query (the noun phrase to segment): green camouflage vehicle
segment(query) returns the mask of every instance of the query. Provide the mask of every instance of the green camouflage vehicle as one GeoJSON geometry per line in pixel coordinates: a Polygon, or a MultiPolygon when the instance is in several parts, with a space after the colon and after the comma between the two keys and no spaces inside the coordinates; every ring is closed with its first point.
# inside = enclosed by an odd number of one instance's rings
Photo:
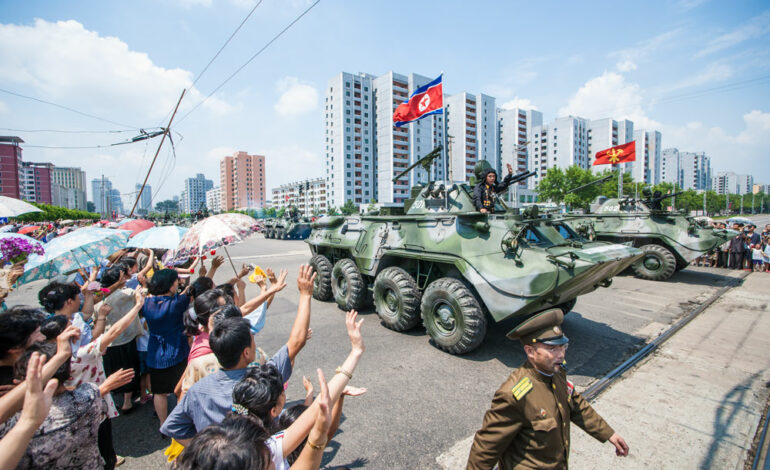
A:
{"type": "MultiPolygon", "coordinates": [[[[307,241],[313,254],[310,262],[317,273],[313,296],[320,301],[334,299],[342,309],[362,309],[372,302],[383,324],[396,331],[408,330],[422,322],[437,347],[454,354],[466,353],[478,347],[486,335],[488,313],[496,323],[512,317],[524,318],[556,305],[569,313],[578,296],[610,285],[612,276],[624,270],[642,254],[633,247],[583,240],[559,218],[539,215],[537,206],[520,214],[509,208],[498,198],[493,214],[482,214],[475,209],[472,199],[472,187],[467,184],[435,182],[412,187],[410,198],[402,205],[387,207],[365,215],[324,217],[313,224],[313,231],[307,241]]],[[[435,150],[418,162],[428,169],[435,150]]],[[[488,162],[481,162],[475,167],[478,176],[488,162]]],[[[532,174],[523,173],[513,178],[520,181],[532,174]]]]}
{"type": "Polygon", "coordinates": [[[650,192],[648,187],[643,192],[644,199],[622,198],[624,199],[598,197],[591,206],[590,212],[585,214],[566,214],[569,225],[583,237],[638,247],[645,255],[630,267],[637,276],[644,279],[662,281],[668,279],[677,271],[684,269],[692,261],[737,235],[735,231],[717,229],[701,224],[695,219],[680,212],[674,212],[662,209],[661,202],[672,195],[654,196],[650,192]]]}
{"type": "Polygon", "coordinates": [[[311,225],[311,219],[307,217],[301,217],[296,209],[292,210],[288,209],[283,217],[278,218],[266,219],[262,230],[265,238],[286,239],[294,239],[299,240],[306,239],[312,230],[311,225]]]}

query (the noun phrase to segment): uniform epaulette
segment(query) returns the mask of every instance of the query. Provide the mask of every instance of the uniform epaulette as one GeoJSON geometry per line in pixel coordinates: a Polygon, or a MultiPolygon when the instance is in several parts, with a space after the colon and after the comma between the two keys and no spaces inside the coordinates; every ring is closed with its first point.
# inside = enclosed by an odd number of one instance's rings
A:
{"type": "Polygon", "coordinates": [[[529,377],[523,377],[512,389],[512,393],[514,397],[519,402],[533,387],[532,383],[529,377]]]}

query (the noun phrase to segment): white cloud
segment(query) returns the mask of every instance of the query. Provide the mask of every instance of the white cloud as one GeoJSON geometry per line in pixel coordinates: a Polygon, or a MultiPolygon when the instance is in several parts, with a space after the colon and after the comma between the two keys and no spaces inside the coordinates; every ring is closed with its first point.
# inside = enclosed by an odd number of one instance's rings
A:
{"type": "Polygon", "coordinates": [[[627,82],[623,76],[615,72],[605,72],[604,74],[585,83],[569,101],[567,105],[558,110],[558,116],[572,115],[592,119],[597,119],[609,117],[616,119],[630,119],[640,128],[660,128],[661,124],[647,117],[642,105],[643,101],[642,91],[638,84],[627,82]]]}
{"type": "Polygon", "coordinates": [[[323,160],[321,154],[298,145],[294,144],[290,145],[267,148],[264,152],[266,159],[266,171],[267,179],[266,183],[268,188],[272,188],[287,183],[307,178],[315,178],[324,174],[323,169],[323,160]]]}
{"type": "MultiPolygon", "coordinates": [[[[127,44],[116,37],[101,36],[96,32],[85,29],[83,25],[73,20],[52,23],[37,18],[33,25],[0,25],[0,55],[3,59],[3,66],[0,70],[0,80],[16,84],[33,95],[118,121],[138,126],[148,126],[147,121],[154,121],[166,115],[173,107],[183,88],[189,88],[194,74],[179,68],[169,69],[156,65],[146,53],[132,51],[127,44]]],[[[220,115],[232,111],[236,107],[213,96],[202,106],[209,111],[220,115]]],[[[201,100],[203,96],[195,89],[191,89],[180,108],[180,114],[201,100]]]]}
{"type": "Polygon", "coordinates": [[[630,59],[626,59],[616,64],[618,71],[623,72],[627,72],[632,71],[637,69],[637,65],[631,60],[630,59]]]}
{"type": "Polygon", "coordinates": [[[529,99],[523,98],[516,96],[511,100],[506,102],[501,105],[501,108],[507,110],[511,109],[518,108],[526,110],[539,110],[529,99]]]}
{"type": "Polygon", "coordinates": [[[726,64],[712,63],[703,70],[694,74],[672,83],[659,87],[655,90],[656,94],[661,93],[667,93],[683,89],[725,80],[732,77],[734,74],[733,68],[726,64]]]}
{"type": "Polygon", "coordinates": [[[708,42],[706,46],[695,55],[696,59],[734,46],[748,40],[758,38],[770,33],[770,10],[766,10],[733,30],[717,37],[708,42]]]}
{"type": "Polygon", "coordinates": [[[743,129],[734,134],[728,132],[718,126],[708,127],[697,121],[688,123],[683,126],[665,126],[662,131],[664,147],[675,147],[689,151],[704,151],[711,159],[713,171],[734,171],[738,173],[752,174],[757,182],[770,183],[770,172],[767,165],[767,143],[770,139],[770,113],[757,110],[752,110],[742,116],[744,125],[743,129]]]}
{"type": "Polygon", "coordinates": [[[0,102],[0,114],[4,114],[8,113],[9,109],[8,105],[5,102],[1,101],[0,102]]]}
{"type": "Polygon", "coordinates": [[[316,109],[318,102],[318,94],[314,87],[307,83],[301,81],[295,77],[285,77],[276,84],[276,88],[281,94],[274,108],[279,115],[284,116],[296,116],[301,115],[316,109]]]}
{"type": "MultiPolygon", "coordinates": [[[[207,160],[213,161],[218,163],[223,157],[227,156],[231,156],[237,151],[234,147],[226,146],[216,147],[209,150],[205,155],[207,160]]],[[[214,186],[218,185],[216,182],[214,186]]]]}
{"type": "Polygon", "coordinates": [[[632,47],[609,53],[609,57],[619,59],[616,65],[619,71],[624,72],[636,69],[637,64],[644,61],[648,58],[657,54],[659,50],[670,46],[677,43],[676,39],[682,32],[682,28],[678,28],[660,34],[638,43],[632,47]],[[627,70],[622,69],[627,68],[627,70]]]}

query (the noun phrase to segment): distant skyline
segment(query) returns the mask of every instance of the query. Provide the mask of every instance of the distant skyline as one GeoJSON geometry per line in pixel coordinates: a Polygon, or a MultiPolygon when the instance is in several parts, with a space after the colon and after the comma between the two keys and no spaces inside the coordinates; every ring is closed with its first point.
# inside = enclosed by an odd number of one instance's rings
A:
{"type": "MultiPolygon", "coordinates": [[[[444,74],[445,93],[485,93],[496,98],[498,107],[533,107],[544,113],[545,123],[568,114],[589,118],[633,119],[636,129],[660,130],[663,147],[708,154],[714,170],[752,174],[758,183],[770,184],[767,143],[770,139],[770,9],[766,3],[692,0],[646,2],[518,3],[419,2],[400,9],[388,3],[323,0],[189,116],[185,115],[313,2],[305,0],[264,1],[183,100],[174,134],[176,162],[165,144],[149,182],[155,191],[154,203],[181,193],[185,179],[202,172],[208,179],[219,180],[219,159],[240,150],[265,156],[267,192],[284,183],[323,175],[323,103],[327,81],[340,72],[444,74]]],[[[105,174],[123,194],[134,192],[147,170],[160,139],[109,147],[139,134],[135,128],[150,129],[165,124],[182,89],[188,87],[256,3],[250,0],[142,0],[134,2],[45,1],[7,3],[0,18],[0,88],[46,100],[112,121],[108,123],[0,91],[0,133],[24,138],[24,160],[84,168],[89,180],[105,174]],[[26,132],[46,130],[75,131],[127,131],[90,133],[26,132]],[[87,147],[99,145],[104,148],[60,149],[34,146],[87,147]]]]}

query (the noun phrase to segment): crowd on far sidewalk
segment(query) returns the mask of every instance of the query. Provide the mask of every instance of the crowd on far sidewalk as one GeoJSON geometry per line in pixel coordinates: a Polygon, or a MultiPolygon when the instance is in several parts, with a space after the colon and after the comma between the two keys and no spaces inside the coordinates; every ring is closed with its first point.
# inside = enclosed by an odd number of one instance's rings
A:
{"type": "Polygon", "coordinates": [[[756,225],[752,224],[733,223],[729,228],[726,222],[714,222],[714,227],[720,229],[728,228],[738,232],[736,236],[722,244],[716,249],[693,261],[693,265],[702,266],[761,272],[770,272],[770,224],[765,225],[764,229],[759,233],[756,225]]]}

